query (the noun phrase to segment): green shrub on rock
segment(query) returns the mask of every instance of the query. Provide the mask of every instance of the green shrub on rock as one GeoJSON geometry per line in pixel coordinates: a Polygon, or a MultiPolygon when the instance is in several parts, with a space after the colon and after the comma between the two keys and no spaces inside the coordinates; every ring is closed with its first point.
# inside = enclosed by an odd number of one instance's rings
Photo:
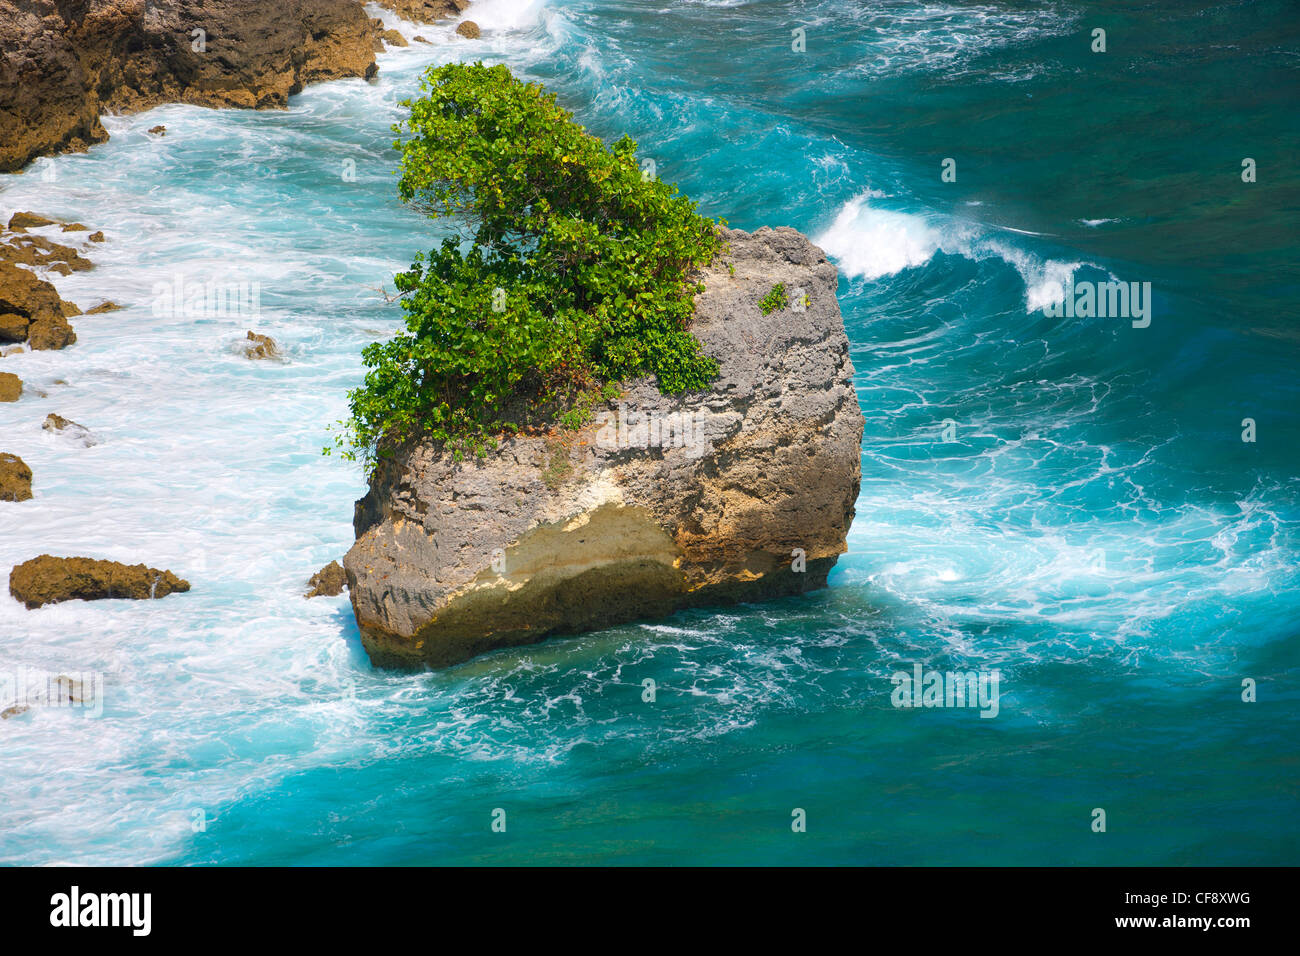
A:
{"type": "Polygon", "coordinates": [[[389,341],[371,344],[362,354],[368,371],[363,385],[350,394],[351,419],[339,441],[348,455],[371,461],[383,450],[416,435],[446,442],[458,451],[484,451],[499,434],[544,423],[581,424],[598,398],[608,397],[613,384],[651,373],[665,394],[705,388],[717,373],[717,363],[705,356],[688,328],[698,285],[691,274],[718,251],[717,226],[672,186],[642,174],[630,137],[607,146],[576,123],[539,85],[519,81],[504,66],[449,64],[428,70],[406,121],[394,127],[402,156],[399,196],[434,218],[453,217],[464,234],[417,258],[409,271],[396,276],[407,327],[389,341]]]}

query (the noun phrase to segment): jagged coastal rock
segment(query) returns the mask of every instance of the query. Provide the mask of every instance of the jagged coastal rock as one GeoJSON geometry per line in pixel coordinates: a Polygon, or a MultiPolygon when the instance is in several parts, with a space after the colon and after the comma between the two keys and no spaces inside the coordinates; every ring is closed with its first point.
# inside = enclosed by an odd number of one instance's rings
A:
{"type": "Polygon", "coordinates": [[[376,666],[447,666],[496,648],[532,643],[554,633],[576,632],[665,615],[679,608],[761,600],[821,588],[844,545],[859,487],[863,421],[851,379],[853,370],[836,295],[838,275],[821,250],[791,228],[724,231],[729,247],[705,272],[692,330],[721,365],[720,378],[706,394],[662,396],[650,379],[636,381],[584,431],[509,438],[482,460],[457,461],[440,447],[419,443],[380,463],[355,511],[356,542],[343,561],[364,646],[376,666]],[[783,284],[787,305],[764,314],[759,302],[783,284]]]}
{"type": "Polygon", "coordinates": [[[347,584],[346,574],[338,561],[333,561],[318,572],[312,575],[308,582],[308,591],[305,596],[309,598],[324,596],[338,596],[347,584]]]}
{"type": "Polygon", "coordinates": [[[116,598],[144,599],[161,598],[173,593],[189,591],[190,584],[169,571],[150,568],[143,564],[127,565],[117,562],[80,557],[62,558],[46,554],[19,564],[10,573],[9,593],[30,610],[46,604],[78,599],[89,600],[116,598]]]}
{"type": "Polygon", "coordinates": [[[0,453],[0,501],[20,502],[32,499],[32,482],[33,474],[29,466],[18,456],[10,453],[0,453]]]}
{"type": "Polygon", "coordinates": [[[241,0],[0,0],[0,173],[18,170],[36,156],[84,148],[108,138],[99,117],[104,112],[136,111],[167,102],[254,108],[281,106],[307,83],[341,77],[374,75],[374,29],[359,0],[284,0],[274,3],[241,0]]]}

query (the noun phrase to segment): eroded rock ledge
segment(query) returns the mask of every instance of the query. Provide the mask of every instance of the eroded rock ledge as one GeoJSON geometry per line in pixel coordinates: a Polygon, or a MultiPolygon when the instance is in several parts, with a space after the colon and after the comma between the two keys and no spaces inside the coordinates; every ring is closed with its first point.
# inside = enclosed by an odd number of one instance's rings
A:
{"type": "Polygon", "coordinates": [[[837,273],[822,252],[794,229],[764,229],[752,234],[728,229],[729,250],[705,272],[693,330],[721,365],[721,376],[708,393],[679,397],[661,396],[650,379],[634,383],[583,432],[509,438],[485,459],[458,462],[436,445],[417,445],[379,466],[355,511],[356,542],[343,561],[364,646],[376,666],[448,666],[495,648],[532,643],[555,633],[576,632],[665,615],[679,608],[761,600],[820,588],[844,547],[859,487],[863,421],[851,379],[853,371],[836,295],[837,273]],[[778,284],[785,284],[789,305],[764,316],[758,303],[778,284]]]}

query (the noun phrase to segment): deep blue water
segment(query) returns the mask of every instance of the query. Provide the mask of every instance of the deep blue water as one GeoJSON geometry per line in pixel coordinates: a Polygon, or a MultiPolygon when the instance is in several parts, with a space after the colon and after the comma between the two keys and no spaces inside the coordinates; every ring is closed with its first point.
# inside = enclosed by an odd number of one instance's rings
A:
{"type": "Polygon", "coordinates": [[[149,561],[193,580],[192,593],[160,602],[60,605],[31,612],[0,598],[0,663],[107,675],[103,718],[40,710],[0,725],[0,861],[278,864],[582,863],[1297,864],[1300,434],[1297,215],[1300,211],[1300,19],[1289,3],[1185,4],[946,2],[483,0],[481,41],[454,41],[445,28],[403,28],[435,41],[382,55],[380,79],[313,86],[279,114],[168,107],[109,121],[110,143],[0,180],[0,212],[31,208],[106,229],[97,270],[58,281],[84,307],[112,297],[128,310],[78,320],[75,349],[0,359],[29,382],[29,397],[0,409],[0,435],[37,473],[37,499],[0,513],[0,567],[46,551],[149,561]],[[351,504],[365,485],[353,465],[318,454],[360,373],[360,346],[398,327],[398,312],[374,290],[436,240],[432,226],[396,202],[389,128],[425,66],[453,58],[498,60],[552,88],[595,134],[634,136],[659,173],[734,226],[791,225],[815,237],[841,269],[840,295],[865,421],[862,489],[848,547],[825,591],[761,606],[702,611],[490,655],[445,672],[397,676],[369,668],[345,599],[301,600],[304,578],[351,544],[351,504]],[[894,708],[890,675],[912,667],[1001,673],[1000,711],[894,708]],[[260,316],[158,315],[152,288],[178,273],[197,281],[260,281],[260,316]],[[1070,283],[1110,279],[1152,283],[1152,323],[1044,315],[1070,283]],[[241,360],[232,349],[251,323],[286,344],[289,362],[273,368],[241,360]],[[51,410],[91,427],[102,444],[72,449],[39,428],[51,410]],[[807,811],[807,833],[791,832],[792,809],[807,811]],[[1091,52],[1093,28],[1107,30],[1107,52],[1091,52]],[[1245,157],[1257,161],[1257,182],[1241,181],[1245,157]],[[645,678],[659,684],[653,705],[640,699],[645,678]],[[1242,680],[1256,681],[1258,701],[1242,702],[1242,680]],[[1107,832],[1092,832],[1093,809],[1106,810],[1107,832]]]}

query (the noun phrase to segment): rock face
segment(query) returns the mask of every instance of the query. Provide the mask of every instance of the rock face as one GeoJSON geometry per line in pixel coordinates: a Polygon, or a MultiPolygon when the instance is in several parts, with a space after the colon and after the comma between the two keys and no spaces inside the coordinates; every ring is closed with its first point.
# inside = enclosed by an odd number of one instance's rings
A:
{"type": "Polygon", "coordinates": [[[381,463],[355,513],[356,542],[344,560],[354,610],[368,654],[379,667],[447,666],[492,649],[535,642],[553,633],[577,632],[670,613],[679,608],[759,600],[821,588],[844,546],[859,487],[863,421],[851,379],[853,370],[836,297],[837,273],[822,252],[796,231],[784,229],[725,232],[730,247],[704,273],[705,291],[697,295],[693,331],[721,364],[720,378],[706,394],[662,396],[650,379],[635,382],[583,432],[507,438],[485,459],[458,462],[436,445],[418,443],[381,463]],[[758,304],[780,282],[789,291],[789,307],[763,315],[758,304]]]}
{"type": "Polygon", "coordinates": [[[373,28],[359,0],[282,0],[273,4],[251,0],[0,0],[0,172],[16,171],[36,156],[83,148],[108,138],[99,118],[102,112],[139,110],[166,102],[257,108],[281,106],[307,83],[339,77],[374,75],[373,28]]]}
{"type": "Polygon", "coordinates": [[[163,597],[174,592],[187,592],[190,588],[189,583],[170,572],[151,568],[141,564],[130,566],[116,562],[77,557],[64,558],[42,555],[14,567],[10,575],[10,594],[31,610],[46,604],[78,599],[85,600],[112,598],[146,599],[163,597]]]}
{"type": "Polygon", "coordinates": [[[0,501],[20,502],[33,498],[31,489],[33,473],[21,458],[9,453],[0,453],[0,501]]]}

